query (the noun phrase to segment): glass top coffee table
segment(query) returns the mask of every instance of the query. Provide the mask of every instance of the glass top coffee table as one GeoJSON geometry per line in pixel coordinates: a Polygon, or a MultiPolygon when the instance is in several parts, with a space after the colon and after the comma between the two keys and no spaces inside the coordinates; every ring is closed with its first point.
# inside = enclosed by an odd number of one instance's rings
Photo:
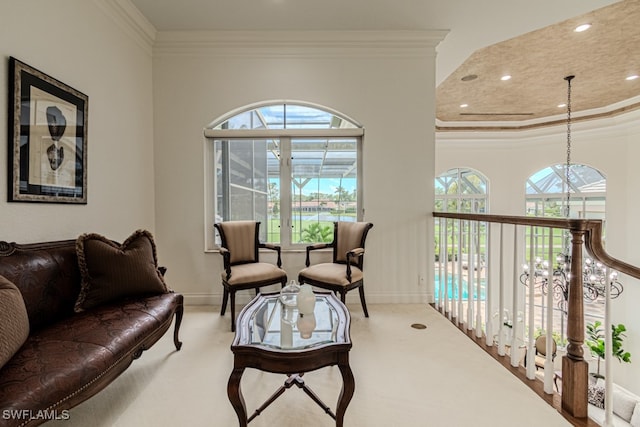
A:
{"type": "Polygon", "coordinates": [[[332,292],[316,292],[316,302],[313,315],[301,315],[296,308],[288,307],[280,302],[279,293],[258,294],[240,313],[237,322],[236,334],[231,347],[234,357],[234,367],[229,379],[227,390],[229,399],[238,417],[240,427],[244,427],[289,388],[295,385],[300,388],[331,416],[339,427],[343,426],[344,415],[355,390],[354,378],[349,365],[349,352],[352,346],[349,335],[350,317],[347,308],[332,292]],[[240,385],[241,378],[246,368],[252,368],[267,372],[289,375],[283,385],[259,408],[248,419],[245,404],[240,385]],[[343,383],[334,414],[304,382],[303,373],[333,365],[337,365],[342,375],[343,383]]]}

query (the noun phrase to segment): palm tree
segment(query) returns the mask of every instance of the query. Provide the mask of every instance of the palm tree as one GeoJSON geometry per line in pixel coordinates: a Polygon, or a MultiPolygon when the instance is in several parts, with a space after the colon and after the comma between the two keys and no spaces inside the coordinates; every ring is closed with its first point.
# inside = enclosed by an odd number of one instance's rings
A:
{"type": "Polygon", "coordinates": [[[279,212],[279,188],[277,183],[273,182],[269,182],[268,185],[267,192],[268,196],[268,200],[273,202],[272,211],[273,215],[277,216],[279,212]]]}
{"type": "Polygon", "coordinates": [[[302,231],[302,236],[301,238],[303,242],[311,243],[326,242],[331,242],[333,238],[333,230],[331,226],[327,225],[323,226],[318,223],[312,223],[302,231]]]}

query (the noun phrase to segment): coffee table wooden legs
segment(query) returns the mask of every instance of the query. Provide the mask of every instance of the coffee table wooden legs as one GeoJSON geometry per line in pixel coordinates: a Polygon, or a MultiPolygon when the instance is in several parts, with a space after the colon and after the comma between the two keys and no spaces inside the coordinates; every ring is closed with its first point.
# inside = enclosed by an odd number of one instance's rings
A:
{"type": "Polygon", "coordinates": [[[282,387],[275,392],[249,419],[247,418],[246,405],[241,391],[240,382],[245,368],[234,368],[229,379],[227,389],[228,397],[237,415],[239,423],[239,427],[247,427],[248,423],[259,414],[287,389],[294,385],[302,389],[336,421],[336,427],[343,427],[345,413],[355,391],[355,383],[353,374],[348,364],[348,358],[346,364],[339,364],[339,368],[343,379],[343,386],[338,401],[335,416],[332,412],[305,384],[301,374],[295,374],[290,376],[282,387]]]}
{"type": "Polygon", "coordinates": [[[240,427],[246,427],[248,423],[247,419],[247,415],[245,402],[241,392],[240,383],[244,370],[244,368],[234,368],[230,376],[227,389],[228,397],[238,417],[240,427]]]}
{"type": "Polygon", "coordinates": [[[336,427],[343,427],[343,421],[346,410],[351,400],[355,390],[355,383],[353,374],[348,363],[343,363],[339,364],[339,368],[342,375],[343,385],[338,401],[336,412],[336,427]]]}

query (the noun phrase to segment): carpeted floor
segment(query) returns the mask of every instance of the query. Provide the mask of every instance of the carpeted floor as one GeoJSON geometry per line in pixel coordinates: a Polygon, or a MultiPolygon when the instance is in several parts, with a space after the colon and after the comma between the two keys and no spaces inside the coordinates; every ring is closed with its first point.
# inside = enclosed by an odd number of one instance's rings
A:
{"type": "MultiPolygon", "coordinates": [[[[353,342],[350,358],[357,389],[345,415],[345,427],[417,427],[516,426],[549,427],[570,425],[562,416],[478,347],[431,307],[417,305],[370,305],[370,318],[364,318],[359,304],[352,307],[351,337],[353,342]],[[424,323],[428,328],[420,330],[410,327],[414,323],[424,323]]],[[[69,420],[47,423],[52,427],[119,426],[123,427],[200,426],[232,427],[238,425],[235,413],[227,398],[226,387],[233,363],[229,314],[221,318],[218,307],[188,306],[181,329],[182,351],[175,352],[171,333],[166,334],[155,346],[143,354],[122,376],[100,393],[71,411],[69,420]]],[[[332,426],[336,423],[300,389],[292,387],[249,425],[253,427],[309,427],[332,426]]],[[[259,372],[251,369],[245,372],[241,384],[249,415],[282,384],[286,376],[259,372]]],[[[335,366],[304,374],[306,383],[334,410],[341,385],[340,372],[335,366]]]]}

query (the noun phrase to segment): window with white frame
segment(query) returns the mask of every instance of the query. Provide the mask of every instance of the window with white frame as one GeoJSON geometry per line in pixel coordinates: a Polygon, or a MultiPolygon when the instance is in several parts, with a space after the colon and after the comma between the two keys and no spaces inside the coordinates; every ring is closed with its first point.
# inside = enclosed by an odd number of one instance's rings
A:
{"type": "MultiPolygon", "coordinates": [[[[587,165],[571,164],[568,175],[566,164],[556,164],[537,171],[527,179],[525,188],[526,194],[526,216],[565,218],[596,219],[605,220],[606,178],[600,171],[587,165]]],[[[537,263],[550,263],[559,269],[564,256],[569,254],[571,238],[570,233],[559,229],[553,229],[553,234],[549,236],[548,230],[542,227],[526,228],[525,242],[534,241],[533,255],[537,263]],[[549,246],[552,246],[556,259],[548,259],[549,246]]],[[[566,315],[566,297],[555,284],[554,289],[555,306],[554,311],[555,323],[560,332],[559,343],[564,344],[566,323],[562,314],[566,315]]],[[[590,292],[585,286],[584,315],[587,321],[603,319],[603,300],[590,292]]],[[[539,293],[540,299],[536,301],[535,306],[540,309],[541,328],[544,329],[545,292],[539,293]]],[[[526,262],[530,262],[529,257],[530,253],[527,249],[525,256],[526,262]]],[[[585,260],[589,257],[585,254],[585,260]]]]}
{"type": "MultiPolygon", "coordinates": [[[[568,214],[569,218],[605,220],[606,178],[597,170],[587,165],[571,164],[568,182],[567,179],[566,164],[557,164],[542,169],[534,173],[527,179],[525,188],[526,194],[525,211],[527,216],[565,218],[568,214]],[[566,197],[569,190],[569,198],[566,197]]],[[[552,241],[543,227],[533,228],[534,238],[538,244],[534,247],[534,257],[542,259],[547,258],[547,252],[548,245],[552,245],[556,253],[567,252],[570,242],[569,234],[559,229],[554,229],[552,241]]]]}
{"type": "Polygon", "coordinates": [[[234,220],[260,220],[261,241],[280,244],[285,248],[312,243],[332,241],[333,235],[333,221],[356,221],[362,218],[361,167],[363,128],[341,114],[320,107],[299,103],[278,103],[259,106],[226,116],[205,130],[206,174],[205,191],[206,203],[205,207],[206,250],[214,249],[215,245],[214,222],[234,220]]]}
{"type": "Polygon", "coordinates": [[[475,170],[468,168],[455,168],[449,170],[435,178],[435,211],[444,212],[479,213],[487,213],[487,179],[483,174],[475,170]]]}
{"type": "MultiPolygon", "coordinates": [[[[482,173],[470,168],[453,168],[435,178],[435,198],[434,211],[440,212],[487,213],[488,187],[488,180],[482,173]]],[[[463,241],[458,242],[462,248],[463,264],[482,266],[486,259],[485,246],[479,243],[487,241],[487,231],[486,224],[472,225],[471,231],[467,228],[469,224],[462,222],[462,229],[458,229],[460,225],[457,221],[437,221],[435,225],[435,246],[440,248],[441,224],[446,223],[447,227],[445,234],[447,242],[443,242],[446,246],[445,251],[449,260],[455,258],[457,254],[452,253],[454,247],[452,237],[460,235],[463,241]],[[474,257],[473,261],[468,260],[469,237],[474,245],[473,251],[474,257]]],[[[438,273],[436,270],[436,293],[439,283],[438,273]]]]}
{"type": "Polygon", "coordinates": [[[588,219],[600,219],[604,220],[606,191],[606,179],[598,170],[586,165],[576,164],[570,165],[569,182],[567,182],[566,164],[556,164],[537,171],[526,180],[526,214],[532,216],[555,217],[566,217],[567,188],[570,192],[569,203],[569,213],[571,218],[588,219]]]}

